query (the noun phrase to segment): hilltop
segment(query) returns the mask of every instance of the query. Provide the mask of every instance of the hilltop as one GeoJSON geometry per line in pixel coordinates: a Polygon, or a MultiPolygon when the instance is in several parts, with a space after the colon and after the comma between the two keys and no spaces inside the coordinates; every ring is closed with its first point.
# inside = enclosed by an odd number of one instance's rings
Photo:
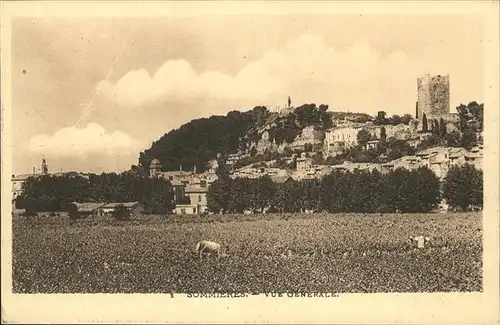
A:
{"type": "Polygon", "coordinates": [[[295,108],[289,108],[287,112],[272,112],[267,107],[259,106],[244,112],[233,110],[225,116],[212,116],[208,118],[201,118],[193,120],[165,134],[161,138],[154,142],[150,148],[140,153],[139,164],[147,169],[153,159],[158,159],[163,167],[164,171],[179,170],[177,169],[204,171],[208,162],[216,157],[217,153],[232,154],[244,154],[261,147],[265,145],[261,138],[263,132],[271,131],[271,141],[279,145],[290,144],[299,136],[304,128],[311,127],[323,130],[332,126],[333,120],[346,117],[356,121],[369,121],[373,118],[366,113],[328,112],[328,105],[306,104],[295,108]]]}

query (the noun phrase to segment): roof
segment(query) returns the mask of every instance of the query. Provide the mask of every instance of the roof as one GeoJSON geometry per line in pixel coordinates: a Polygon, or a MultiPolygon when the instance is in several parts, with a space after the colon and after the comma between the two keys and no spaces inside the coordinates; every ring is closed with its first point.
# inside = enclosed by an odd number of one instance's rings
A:
{"type": "Polygon", "coordinates": [[[174,179],[175,180],[170,180],[171,185],[174,186],[184,186],[184,185],[181,181],[174,179]]]}
{"type": "Polygon", "coordinates": [[[415,154],[418,156],[422,156],[429,155],[431,153],[438,152],[440,148],[438,147],[434,147],[432,148],[428,148],[420,151],[415,154]]]}
{"type": "Polygon", "coordinates": [[[451,153],[457,153],[462,151],[462,148],[458,148],[452,147],[454,148],[450,148],[449,151],[451,153]]]}
{"type": "Polygon", "coordinates": [[[135,206],[139,204],[139,202],[135,201],[137,202],[124,202],[108,203],[102,206],[102,208],[116,208],[117,206],[121,206],[121,205],[127,208],[130,208],[135,206]]]}
{"type": "Polygon", "coordinates": [[[460,148],[451,148],[449,152],[449,158],[457,158],[462,156],[466,153],[460,148]]]}
{"type": "Polygon", "coordinates": [[[107,204],[105,203],[98,203],[88,202],[82,203],[74,202],[73,204],[77,206],[79,212],[91,212],[107,204]]]}
{"type": "Polygon", "coordinates": [[[164,177],[169,176],[187,176],[193,174],[191,171],[169,171],[165,172],[161,172],[161,173],[164,177]]]}
{"type": "Polygon", "coordinates": [[[466,153],[465,156],[469,158],[480,158],[483,156],[480,153],[476,152],[468,152],[470,153],[466,153]]]}
{"type": "Polygon", "coordinates": [[[30,177],[36,177],[40,175],[28,174],[18,174],[16,175],[12,175],[12,180],[25,180],[29,178],[30,177]]]}
{"type": "Polygon", "coordinates": [[[199,206],[195,204],[176,204],[175,208],[177,209],[178,208],[184,208],[191,207],[193,208],[199,206]]]}
{"type": "Polygon", "coordinates": [[[294,179],[290,176],[272,176],[271,179],[273,182],[281,184],[287,182],[288,180],[292,180],[294,179]]]}
{"type": "Polygon", "coordinates": [[[185,193],[205,193],[207,192],[207,188],[205,187],[199,187],[187,186],[185,190],[185,193]]]}
{"type": "Polygon", "coordinates": [[[427,159],[436,155],[438,154],[435,152],[431,152],[433,153],[429,153],[424,156],[423,159],[427,159]]]}

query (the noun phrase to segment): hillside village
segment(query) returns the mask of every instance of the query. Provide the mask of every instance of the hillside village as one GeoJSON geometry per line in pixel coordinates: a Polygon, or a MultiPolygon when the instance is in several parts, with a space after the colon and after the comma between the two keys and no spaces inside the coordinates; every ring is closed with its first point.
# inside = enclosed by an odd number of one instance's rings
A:
{"type": "MultiPolygon", "coordinates": [[[[207,212],[207,194],[209,186],[217,179],[217,160],[223,157],[230,171],[230,177],[254,179],[267,175],[276,183],[284,183],[290,180],[320,179],[335,170],[358,171],[376,170],[383,174],[399,168],[414,170],[420,167],[428,167],[442,181],[451,167],[468,163],[482,170],[483,149],[481,128],[474,128],[473,140],[467,148],[459,141],[464,129],[464,122],[474,125],[481,122],[469,112],[462,116],[458,113],[450,113],[449,89],[449,76],[424,76],[417,79],[417,100],[414,115],[386,117],[385,112],[379,112],[374,118],[365,114],[333,113],[327,114],[328,105],[304,105],[299,110],[293,106],[289,97],[287,107],[269,112],[240,139],[239,151],[232,153],[219,153],[217,158],[212,159],[202,172],[197,172],[195,164],[191,170],[186,170],[180,165],[178,171],[165,171],[159,158],[152,159],[147,168],[148,177],[169,180],[173,189],[176,214],[195,214],[207,212]],[[290,116],[303,114],[301,123],[292,124],[290,116]],[[445,136],[454,134],[456,138],[446,140],[445,136]]],[[[29,176],[36,176],[34,171],[33,175],[13,175],[13,199],[19,197],[23,191],[23,183],[29,176]]],[[[47,173],[45,159],[42,164],[42,175],[47,173]]],[[[92,206],[96,209],[107,206],[102,203],[92,206]]],[[[89,177],[76,172],[75,177],[89,177]]]]}
{"type": "MultiPolygon", "coordinates": [[[[272,133],[282,120],[294,111],[289,97],[287,108],[272,113],[268,118],[255,132],[258,138],[246,143],[245,147],[237,153],[226,155],[225,164],[230,167],[230,177],[254,179],[267,175],[276,183],[283,183],[289,180],[319,179],[337,169],[349,171],[376,170],[383,174],[401,167],[412,170],[425,166],[434,172],[439,179],[443,180],[450,168],[468,163],[482,170],[483,147],[482,140],[482,132],[476,132],[475,137],[480,140],[468,150],[458,146],[433,146],[420,150],[422,144],[435,134],[429,130],[428,125],[438,125],[446,129],[445,134],[460,133],[460,118],[458,113],[450,113],[449,94],[449,76],[424,76],[417,81],[418,100],[416,104],[415,116],[405,123],[391,124],[377,123],[377,118],[367,121],[359,122],[359,114],[345,115],[340,119],[333,116],[330,128],[325,129],[312,125],[304,127],[291,143],[282,142],[278,144],[272,133]],[[347,159],[333,164],[324,163],[330,158],[340,157],[346,150],[358,147],[363,151],[376,151],[381,143],[392,139],[405,143],[415,153],[390,160],[382,153],[375,162],[353,162],[347,159]],[[240,162],[250,160],[257,157],[259,161],[241,166],[240,162]],[[368,134],[370,139],[363,141],[360,137],[360,132],[368,134]],[[277,156],[277,159],[266,159],[266,157],[277,156]]],[[[150,163],[149,176],[168,179],[176,190],[176,213],[202,213],[207,211],[206,194],[209,186],[216,180],[217,159],[213,159],[205,172],[184,171],[181,165],[179,171],[163,172],[161,164],[157,158],[150,163]]],[[[470,115],[468,122],[476,122],[470,115]]]]}

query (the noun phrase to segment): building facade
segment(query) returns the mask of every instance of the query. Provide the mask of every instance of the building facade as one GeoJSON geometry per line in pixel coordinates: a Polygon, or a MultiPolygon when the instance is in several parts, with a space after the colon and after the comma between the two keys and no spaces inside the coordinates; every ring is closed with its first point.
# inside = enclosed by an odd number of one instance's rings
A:
{"type": "Polygon", "coordinates": [[[344,127],[328,129],[325,134],[324,146],[324,150],[329,154],[338,154],[342,152],[347,149],[357,145],[357,135],[362,126],[355,125],[344,127]]]}

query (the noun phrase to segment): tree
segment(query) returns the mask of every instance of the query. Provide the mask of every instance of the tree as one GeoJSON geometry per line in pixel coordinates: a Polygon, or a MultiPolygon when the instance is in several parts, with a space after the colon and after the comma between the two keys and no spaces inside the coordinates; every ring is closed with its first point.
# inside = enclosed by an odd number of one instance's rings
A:
{"type": "Polygon", "coordinates": [[[484,111],[484,104],[478,104],[477,102],[473,101],[474,102],[470,102],[467,106],[467,109],[470,114],[477,123],[476,123],[480,131],[481,130],[483,129],[484,111]]]}
{"type": "Polygon", "coordinates": [[[428,131],[428,123],[427,118],[425,113],[423,113],[422,120],[422,131],[423,133],[427,133],[428,131]]]}
{"type": "Polygon", "coordinates": [[[272,201],[275,191],[274,183],[269,176],[266,175],[254,181],[256,183],[253,187],[253,205],[256,210],[260,210],[261,213],[263,213],[265,208],[271,206],[272,201]]]}
{"type": "Polygon", "coordinates": [[[443,189],[443,197],[450,206],[464,210],[472,205],[483,206],[483,175],[482,171],[478,170],[473,166],[469,164],[464,164],[466,165],[452,167],[448,172],[444,180],[443,189]]]}
{"type": "Polygon", "coordinates": [[[468,126],[468,109],[466,105],[462,104],[460,104],[460,105],[456,107],[459,117],[460,121],[460,130],[463,132],[468,126]]]}
{"type": "Polygon", "coordinates": [[[475,132],[472,130],[468,128],[463,131],[461,141],[461,146],[469,150],[475,146],[477,145],[477,141],[475,132]]]}
{"type": "Polygon", "coordinates": [[[439,145],[441,140],[440,137],[435,134],[432,134],[426,138],[419,144],[417,148],[419,152],[420,151],[429,148],[434,147],[439,145]]]}
{"type": "Polygon", "coordinates": [[[252,180],[244,178],[238,178],[231,181],[231,203],[229,207],[229,211],[233,213],[242,213],[246,210],[252,208],[253,196],[253,187],[255,182],[252,180]]]}
{"type": "Polygon", "coordinates": [[[207,162],[215,158],[217,152],[229,153],[230,152],[236,152],[240,146],[240,139],[245,137],[251,129],[265,122],[269,113],[266,107],[260,106],[246,112],[232,111],[225,116],[212,116],[208,118],[202,118],[193,120],[181,126],[180,128],[172,130],[153,143],[150,148],[140,153],[139,162],[142,166],[148,167],[151,161],[156,158],[160,160],[163,170],[167,171],[172,170],[178,170],[180,165],[191,170],[194,164],[200,167],[200,172],[203,172],[207,162]]]}
{"type": "Polygon", "coordinates": [[[320,195],[320,183],[316,180],[303,180],[299,182],[300,188],[299,204],[302,211],[309,210],[318,210],[320,207],[320,201],[319,203],[320,195]]]}
{"type": "Polygon", "coordinates": [[[217,162],[218,166],[216,172],[217,180],[213,182],[209,188],[207,195],[207,207],[209,211],[217,213],[220,212],[223,214],[227,213],[229,208],[231,204],[231,179],[229,176],[229,171],[225,163],[224,155],[218,155],[217,162]]]}
{"type": "Polygon", "coordinates": [[[325,163],[325,159],[324,159],[322,154],[321,152],[317,152],[312,158],[312,164],[315,165],[323,165],[325,163]]]}
{"type": "Polygon", "coordinates": [[[360,145],[364,145],[366,143],[371,140],[371,136],[370,132],[364,129],[361,129],[357,134],[357,141],[360,145]]]}
{"type": "Polygon", "coordinates": [[[74,221],[78,219],[79,218],[78,207],[74,204],[70,204],[68,208],[68,216],[70,220],[70,221],[74,221]]]}
{"type": "Polygon", "coordinates": [[[124,205],[120,204],[116,206],[112,213],[112,215],[116,220],[120,220],[121,221],[126,220],[130,218],[130,214],[128,210],[124,205]]]}
{"type": "Polygon", "coordinates": [[[251,150],[250,151],[250,155],[251,157],[255,157],[257,153],[257,148],[256,150],[255,146],[252,146],[251,150]]]}
{"type": "MultiPolygon", "coordinates": [[[[144,195],[139,201],[147,207],[148,212],[156,214],[166,214],[171,212],[175,208],[174,195],[172,186],[170,182],[159,179],[152,179],[147,184],[141,185],[144,191],[144,195]]],[[[131,187],[130,191],[134,191],[131,187]]],[[[135,185],[130,185],[132,187],[135,185]]]]}
{"type": "Polygon", "coordinates": [[[387,124],[387,119],[386,117],[387,115],[385,111],[379,111],[378,110],[377,115],[373,123],[376,125],[383,125],[387,124]]]}
{"type": "Polygon", "coordinates": [[[385,127],[381,127],[381,131],[380,138],[382,141],[386,141],[387,137],[386,131],[385,127]]]}
{"type": "Polygon", "coordinates": [[[409,125],[410,121],[413,119],[411,114],[404,114],[402,118],[401,119],[401,123],[407,125],[409,125]]]}
{"type": "Polygon", "coordinates": [[[446,124],[442,117],[439,123],[439,127],[440,131],[439,132],[441,137],[445,137],[447,133],[446,124]]]}
{"type": "Polygon", "coordinates": [[[430,211],[436,207],[440,201],[440,183],[438,178],[431,170],[426,167],[420,167],[419,169],[411,171],[401,168],[389,173],[387,176],[388,193],[387,200],[393,211],[398,210],[402,212],[426,212],[430,211]]]}
{"type": "Polygon", "coordinates": [[[445,140],[448,147],[459,147],[461,144],[461,137],[460,133],[456,131],[452,131],[452,132],[445,135],[445,140]]]}
{"type": "Polygon", "coordinates": [[[283,201],[281,205],[283,209],[283,211],[289,213],[300,212],[300,206],[299,201],[301,197],[301,188],[299,182],[295,181],[291,181],[283,184],[281,184],[282,189],[285,193],[283,201]]]}
{"type": "Polygon", "coordinates": [[[401,117],[399,115],[395,114],[390,118],[388,119],[388,123],[392,125],[396,125],[401,124],[401,117]]]}

